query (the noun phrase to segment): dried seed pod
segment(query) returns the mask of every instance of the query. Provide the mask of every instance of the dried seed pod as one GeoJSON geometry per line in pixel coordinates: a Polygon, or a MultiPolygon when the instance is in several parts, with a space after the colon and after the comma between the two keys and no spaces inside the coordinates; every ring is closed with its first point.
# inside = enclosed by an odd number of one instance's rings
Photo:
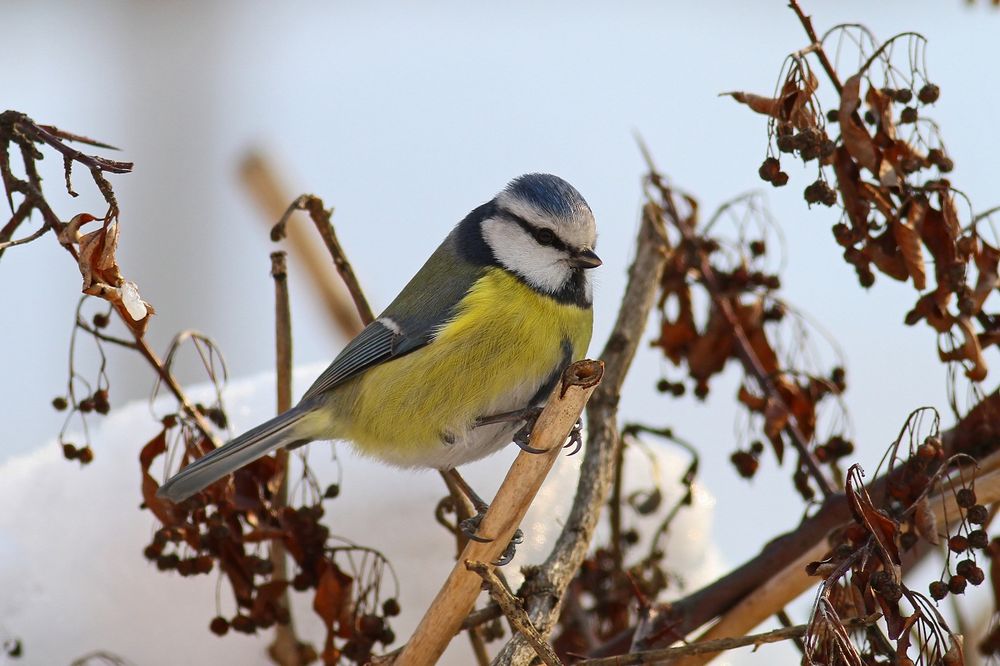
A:
{"type": "Polygon", "coordinates": [[[981,529],[977,529],[969,532],[968,537],[968,545],[973,548],[984,549],[988,547],[989,543],[989,537],[986,531],[981,529]]]}
{"type": "Polygon", "coordinates": [[[398,616],[401,611],[400,605],[397,599],[393,598],[383,601],[382,608],[383,614],[388,617],[398,616]]]}
{"type": "Polygon", "coordinates": [[[899,88],[901,89],[894,90],[891,95],[894,101],[903,104],[907,104],[913,99],[913,92],[908,88],[899,88]]]}
{"type": "Polygon", "coordinates": [[[759,168],[758,173],[761,179],[770,183],[780,171],[780,164],[779,160],[773,157],[768,157],[763,162],[759,168]]]}
{"type": "Polygon", "coordinates": [[[936,84],[930,83],[925,83],[918,92],[918,98],[921,103],[926,104],[930,104],[935,102],[939,99],[940,93],[940,88],[936,84]]]}
{"type": "Polygon", "coordinates": [[[740,475],[745,478],[752,478],[755,474],[759,466],[759,461],[753,455],[746,451],[736,451],[731,455],[730,459],[740,475]]]}
{"type": "Polygon", "coordinates": [[[338,497],[340,492],[339,484],[329,484],[324,493],[324,499],[332,499],[338,497]]]}
{"type": "Polygon", "coordinates": [[[935,600],[939,601],[946,597],[949,591],[949,586],[941,581],[933,581],[929,586],[929,595],[935,600]]]}
{"type": "Polygon", "coordinates": [[[66,398],[61,396],[57,396],[52,401],[52,405],[55,410],[60,411],[64,411],[68,406],[68,402],[66,398]]]}
{"type": "Polygon", "coordinates": [[[975,560],[971,559],[963,559],[957,563],[956,568],[956,573],[963,576],[967,576],[969,572],[972,568],[976,566],[975,560]]]}
{"type": "Polygon", "coordinates": [[[104,313],[96,313],[92,319],[94,327],[99,329],[107,327],[110,323],[110,319],[108,315],[104,313]]]}
{"type": "Polygon", "coordinates": [[[229,623],[225,618],[218,616],[211,620],[209,628],[211,632],[219,636],[225,635],[229,629],[229,623]]]}
{"type": "Polygon", "coordinates": [[[948,583],[948,590],[953,594],[963,594],[966,588],[967,582],[965,577],[957,574],[951,577],[948,583]]]}
{"type": "Polygon", "coordinates": [[[982,569],[978,566],[974,566],[965,575],[966,579],[975,586],[977,586],[984,582],[985,575],[982,569]]]}
{"type": "Polygon", "coordinates": [[[915,123],[918,118],[918,113],[916,107],[908,106],[903,109],[900,115],[900,124],[904,124],[915,123]]]}
{"type": "Polygon", "coordinates": [[[89,445],[77,450],[77,458],[81,464],[88,464],[93,461],[94,455],[92,450],[89,445]]]}
{"type": "Polygon", "coordinates": [[[948,543],[949,548],[952,552],[959,553],[965,552],[969,546],[969,541],[964,535],[954,535],[949,538],[948,543]]]}
{"type": "Polygon", "coordinates": [[[63,443],[62,448],[64,457],[68,460],[73,460],[77,458],[78,454],[78,450],[74,444],[67,442],[68,443],[63,443]]]}
{"type": "Polygon", "coordinates": [[[233,630],[241,633],[252,634],[256,632],[256,624],[251,617],[244,615],[237,615],[230,620],[230,625],[233,630]]]}
{"type": "Polygon", "coordinates": [[[789,179],[787,172],[779,171],[771,181],[774,187],[780,187],[786,185],[789,179]]]}
{"type": "Polygon", "coordinates": [[[970,488],[960,488],[956,494],[956,501],[959,506],[967,509],[976,504],[976,496],[974,490],[970,488]]]}
{"type": "Polygon", "coordinates": [[[826,114],[827,121],[831,123],[835,123],[839,121],[839,109],[829,109],[826,114]]]}
{"type": "Polygon", "coordinates": [[[779,151],[785,153],[790,153],[794,151],[797,146],[793,137],[789,135],[784,135],[777,138],[776,144],[779,151]]]}
{"type": "Polygon", "coordinates": [[[985,524],[988,518],[989,513],[986,507],[982,505],[976,504],[968,508],[966,516],[970,523],[981,525],[985,524]]]}

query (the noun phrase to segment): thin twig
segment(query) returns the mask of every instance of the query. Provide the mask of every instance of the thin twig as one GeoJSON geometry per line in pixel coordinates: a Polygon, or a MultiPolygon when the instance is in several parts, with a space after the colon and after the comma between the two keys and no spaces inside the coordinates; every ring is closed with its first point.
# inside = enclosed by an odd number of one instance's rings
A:
{"type": "Polygon", "coordinates": [[[838,95],[842,95],[843,87],[835,69],[822,47],[822,44],[813,27],[811,17],[807,16],[803,11],[796,0],[789,0],[789,6],[799,19],[807,35],[820,62],[838,93],[838,95]]]}
{"type": "MultiPolygon", "coordinates": [[[[292,345],[290,304],[287,280],[286,252],[279,251],[271,253],[271,272],[275,288],[276,375],[277,413],[285,412],[292,407],[292,345]]],[[[283,666],[298,666],[303,663],[299,640],[296,635],[291,614],[290,597],[287,587],[276,603],[290,614],[287,624],[277,623],[275,629],[275,638],[268,651],[272,659],[283,666]]],[[[287,505],[289,452],[283,447],[276,452],[276,463],[275,478],[281,480],[271,503],[277,511],[287,505]]],[[[272,539],[270,557],[273,567],[272,580],[288,580],[287,559],[283,539],[272,539]]]]}
{"type": "Polygon", "coordinates": [[[532,454],[522,451],[515,460],[476,532],[488,542],[470,541],[408,643],[395,663],[399,666],[414,666],[435,663],[459,629],[475,602],[481,587],[481,579],[464,567],[467,560],[495,562],[509,542],[557,457],[561,454],[563,444],[595,388],[601,381],[604,365],[599,361],[579,361],[568,367],[563,376],[562,385],[556,388],[534,426],[530,436],[534,446],[544,450],[544,454],[532,454]]]}
{"type": "Polygon", "coordinates": [[[375,318],[344,251],[337,238],[331,221],[332,209],[325,209],[322,199],[314,195],[304,194],[297,198],[289,207],[286,212],[270,232],[272,240],[277,241],[285,237],[285,227],[290,216],[296,209],[308,212],[327,248],[335,265],[351,296],[364,325],[370,324],[375,318]]]}
{"type": "MultiPolygon", "coordinates": [[[[648,206],[644,212],[638,235],[636,257],[629,271],[628,283],[618,313],[616,323],[601,354],[607,368],[605,378],[587,409],[587,446],[572,507],[554,548],[542,566],[535,568],[527,578],[524,585],[547,590],[548,594],[526,597],[526,609],[532,623],[543,636],[548,636],[558,619],[565,593],[587,553],[601,509],[607,501],[611,486],[614,466],[620,444],[617,422],[617,408],[624,380],[642,338],[666,261],[667,239],[662,220],[648,206]]],[[[524,638],[516,635],[503,649],[494,661],[497,666],[526,666],[534,657],[534,651],[524,638]]]]}
{"type": "MultiPolygon", "coordinates": [[[[357,335],[363,327],[360,317],[351,301],[350,295],[327,254],[313,239],[306,226],[297,224],[286,225],[293,258],[310,274],[309,287],[313,289],[325,306],[324,310],[328,315],[334,327],[349,339],[357,335]]],[[[258,152],[250,152],[240,162],[240,176],[244,186],[261,211],[261,217],[270,227],[287,212],[288,204],[292,197],[271,161],[258,152]]]]}
{"type": "Polygon", "coordinates": [[[709,260],[693,230],[679,214],[673,200],[673,191],[657,170],[649,152],[640,137],[636,137],[647,165],[651,181],[661,194],[666,208],[665,212],[667,217],[693,251],[697,252],[700,274],[714,305],[729,325],[736,343],[736,349],[746,373],[754,378],[769,401],[775,402],[787,415],[787,423],[784,430],[788,435],[802,460],[824,497],[832,496],[834,490],[809,447],[809,440],[802,431],[795,415],[784,400],[770,374],[765,371],[750,342],[739,318],[736,314],[729,299],[725,296],[709,260]]]}
{"type": "Polygon", "coordinates": [[[520,602],[498,578],[493,567],[483,562],[477,561],[466,561],[466,567],[481,577],[491,598],[496,602],[503,613],[507,618],[513,631],[517,632],[527,640],[543,663],[549,666],[562,666],[562,663],[551,646],[539,634],[532,624],[520,602]]]}
{"type": "MultiPolygon", "coordinates": [[[[789,640],[800,641],[810,627],[806,623],[751,635],[718,639],[673,647],[636,652],[624,655],[591,659],[576,662],[576,666],[632,666],[659,663],[682,657],[720,652],[750,646],[758,647],[762,645],[789,640]]],[[[852,628],[868,627],[877,617],[857,619],[844,623],[852,628]]]]}

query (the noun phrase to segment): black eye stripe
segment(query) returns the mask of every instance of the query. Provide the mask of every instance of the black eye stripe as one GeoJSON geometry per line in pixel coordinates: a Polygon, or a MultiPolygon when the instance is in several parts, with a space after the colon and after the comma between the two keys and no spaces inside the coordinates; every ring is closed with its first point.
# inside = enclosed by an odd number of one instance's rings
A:
{"type": "Polygon", "coordinates": [[[560,250],[569,252],[569,248],[552,230],[547,228],[541,229],[531,224],[521,217],[505,210],[500,211],[502,216],[514,222],[530,234],[540,245],[553,247],[560,250]],[[543,231],[548,233],[543,234],[543,231]]]}

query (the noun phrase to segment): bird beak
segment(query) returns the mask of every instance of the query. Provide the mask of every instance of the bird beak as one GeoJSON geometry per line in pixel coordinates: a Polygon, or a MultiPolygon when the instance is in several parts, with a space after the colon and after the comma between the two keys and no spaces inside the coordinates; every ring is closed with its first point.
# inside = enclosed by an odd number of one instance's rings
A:
{"type": "Polygon", "coordinates": [[[575,254],[569,259],[569,263],[575,267],[585,269],[591,269],[601,266],[603,262],[591,249],[586,249],[575,254]]]}

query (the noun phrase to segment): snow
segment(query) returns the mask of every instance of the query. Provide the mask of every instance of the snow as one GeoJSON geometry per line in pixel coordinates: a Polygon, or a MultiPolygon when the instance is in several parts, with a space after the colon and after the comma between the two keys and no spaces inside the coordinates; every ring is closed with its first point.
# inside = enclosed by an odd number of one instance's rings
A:
{"type": "MultiPolygon", "coordinates": [[[[152,666],[185,663],[269,664],[265,651],[273,632],[249,636],[232,632],[221,638],[210,633],[207,625],[216,612],[217,574],[182,578],[174,572],[162,573],[141,554],[157,525],[150,513],[140,509],[138,449],[160,429],[146,402],[134,402],[112,412],[92,429],[95,460],[86,467],[64,459],[55,441],[0,465],[0,635],[0,639],[20,638],[25,654],[16,664],[63,664],[92,651],[105,650],[138,664],[152,666]]],[[[347,446],[335,445],[343,472],[340,497],[325,503],[325,520],[332,533],[380,550],[392,561],[402,584],[399,597],[403,613],[391,623],[400,643],[406,639],[453,565],[454,541],[433,519],[433,510],[445,490],[437,473],[403,471],[352,455],[347,446]]],[[[542,561],[554,541],[572,499],[581,456],[560,458],[521,527],[526,537],[514,562],[504,571],[517,584],[519,566],[542,561]]],[[[681,512],[667,540],[668,563],[692,587],[711,580],[720,571],[719,558],[709,540],[714,499],[697,487],[694,506],[681,512]]],[[[651,455],[667,491],[659,516],[682,492],[673,480],[681,476],[687,460],[653,444],[628,448],[626,486],[630,491],[652,487],[651,455]]],[[[224,392],[234,431],[253,426],[273,412],[274,380],[270,374],[233,383],[224,392]]],[[[464,469],[465,478],[486,497],[492,496],[517,451],[515,447],[464,469]]],[[[295,594],[292,608],[300,634],[320,647],[323,631],[311,608],[311,594],[295,594]]],[[[309,462],[322,484],[337,481],[338,471],[328,443],[309,446],[309,462]]],[[[468,664],[471,658],[466,639],[456,639],[441,664],[468,664]]],[[[223,616],[232,616],[236,608],[224,582],[219,597],[223,616]]],[[[303,389],[322,368],[314,366],[296,372],[296,384],[303,389]]],[[[206,385],[189,390],[195,400],[211,400],[212,388],[206,385]]],[[[656,516],[644,519],[641,533],[652,533],[658,520],[656,516]]],[[[159,402],[154,412],[165,413],[171,403],[159,402]]]]}

